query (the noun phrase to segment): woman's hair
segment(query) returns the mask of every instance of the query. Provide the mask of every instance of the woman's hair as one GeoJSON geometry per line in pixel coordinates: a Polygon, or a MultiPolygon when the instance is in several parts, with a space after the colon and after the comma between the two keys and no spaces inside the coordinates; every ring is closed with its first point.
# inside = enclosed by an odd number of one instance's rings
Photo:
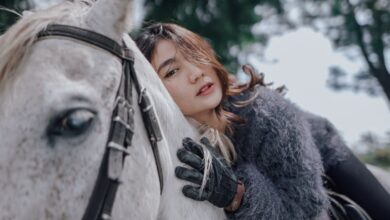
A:
{"type": "MultiPolygon", "coordinates": [[[[254,87],[256,84],[265,85],[262,75],[257,74],[251,67],[252,71],[248,71],[249,66],[244,66],[243,68],[244,72],[250,75],[251,79],[247,84],[239,86],[236,85],[236,80],[234,75],[230,74],[218,60],[210,44],[204,39],[193,32],[178,25],[170,23],[156,23],[146,28],[136,40],[136,44],[147,59],[150,62],[153,57],[157,44],[162,40],[167,40],[173,42],[180,52],[182,53],[186,60],[196,65],[204,65],[211,66],[217,74],[222,86],[222,100],[240,93],[245,90],[254,87]]],[[[240,117],[224,109],[222,102],[215,108],[218,119],[226,124],[226,134],[233,134],[233,130],[232,126],[233,122],[243,123],[244,121],[240,117]]],[[[218,145],[225,145],[225,147],[219,146],[220,149],[225,158],[230,161],[234,161],[235,157],[234,147],[230,144],[221,143],[218,145]],[[227,154],[229,155],[227,159],[227,154]]],[[[254,98],[253,95],[250,100],[239,103],[240,106],[244,105],[254,98]]]]}

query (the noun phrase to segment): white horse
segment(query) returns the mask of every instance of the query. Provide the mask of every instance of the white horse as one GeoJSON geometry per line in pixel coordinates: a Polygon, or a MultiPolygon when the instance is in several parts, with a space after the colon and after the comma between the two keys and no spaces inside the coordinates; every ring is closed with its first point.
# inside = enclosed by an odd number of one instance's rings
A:
{"type": "MultiPolygon", "coordinates": [[[[122,179],[123,184],[119,187],[113,209],[113,219],[225,219],[223,211],[206,202],[197,202],[184,197],[181,192],[183,182],[174,177],[173,170],[179,163],[176,157],[176,151],[181,145],[182,138],[186,136],[195,137],[195,133],[173,101],[150,65],[136,47],[133,41],[126,34],[129,30],[131,0],[100,0],[90,7],[88,2],[66,2],[46,10],[27,15],[0,37],[0,196],[0,219],[81,219],[85,211],[94,186],[106,146],[110,125],[111,115],[122,72],[121,60],[104,50],[70,38],[57,37],[36,40],[36,35],[50,24],[64,24],[96,31],[113,39],[119,43],[124,39],[127,45],[135,53],[135,69],[141,84],[148,90],[153,99],[163,134],[163,140],[158,143],[164,179],[164,187],[161,195],[158,175],[154,158],[141,117],[140,109],[135,104],[135,133],[129,155],[125,161],[122,179]]],[[[136,91],[133,91],[133,100],[137,99],[136,91]]]]}
{"type": "MultiPolygon", "coordinates": [[[[126,158],[121,179],[123,183],[119,187],[113,208],[112,219],[225,219],[223,210],[215,207],[207,202],[197,202],[183,196],[181,190],[185,183],[174,176],[174,167],[179,164],[175,154],[184,136],[195,137],[195,132],[175,104],[152,68],[137,48],[132,40],[124,34],[130,31],[131,0],[100,0],[95,3],[83,1],[66,2],[48,9],[27,15],[0,37],[0,196],[0,219],[81,219],[85,211],[95,183],[102,158],[106,147],[114,101],[121,77],[122,67],[120,59],[104,50],[80,41],[63,37],[53,37],[46,39],[36,39],[37,34],[50,24],[64,24],[91,30],[109,37],[121,44],[122,38],[135,54],[135,69],[140,82],[151,94],[163,134],[163,140],[158,143],[164,179],[164,187],[161,195],[158,175],[154,158],[143,123],[139,107],[135,103],[135,134],[129,149],[130,155],[126,158]]],[[[137,94],[133,88],[133,100],[137,100],[137,94]]]]}

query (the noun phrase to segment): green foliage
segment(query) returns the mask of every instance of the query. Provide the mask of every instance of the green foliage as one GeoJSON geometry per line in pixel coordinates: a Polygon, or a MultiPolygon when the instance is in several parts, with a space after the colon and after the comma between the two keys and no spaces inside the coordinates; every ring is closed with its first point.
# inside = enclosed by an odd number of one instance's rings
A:
{"type": "Polygon", "coordinates": [[[0,11],[0,34],[7,30],[9,26],[13,24],[17,21],[19,17],[17,13],[19,13],[23,10],[29,8],[29,4],[28,4],[27,0],[2,0],[0,7],[2,8],[0,11]],[[13,11],[15,12],[10,12],[13,11]]]}
{"type": "MultiPolygon", "coordinates": [[[[341,48],[347,51],[354,51],[353,57],[364,62],[366,67],[355,73],[352,81],[348,80],[346,71],[336,66],[330,69],[331,74],[327,85],[336,90],[350,89],[357,91],[364,91],[371,95],[378,95],[384,93],[390,101],[390,74],[386,62],[385,51],[390,49],[390,2],[386,0],[335,0],[331,1],[311,0],[232,0],[228,1],[222,0],[143,0],[146,12],[144,27],[152,22],[175,22],[199,34],[208,40],[212,45],[220,59],[230,72],[234,73],[238,70],[239,54],[256,52],[255,44],[266,44],[268,39],[272,34],[284,32],[292,28],[308,25],[323,31],[333,42],[336,48],[341,48]],[[259,32],[254,31],[254,27],[259,25],[266,24],[268,25],[259,32]],[[293,10],[299,19],[295,19],[290,16],[293,10]]],[[[1,4],[7,8],[14,9],[19,12],[30,7],[29,0],[3,0],[1,4]]],[[[17,20],[18,16],[7,11],[0,11],[0,33],[17,20]]]]}
{"type": "Polygon", "coordinates": [[[361,139],[359,145],[365,146],[366,150],[366,151],[362,153],[358,153],[358,157],[363,161],[367,163],[385,168],[390,169],[390,132],[388,132],[387,137],[385,137],[381,142],[380,138],[375,135],[371,133],[368,133],[361,136],[361,139]]]}
{"type": "Polygon", "coordinates": [[[360,159],[366,163],[374,165],[385,168],[390,168],[390,147],[386,147],[388,148],[378,149],[372,150],[365,154],[358,155],[360,159]]]}
{"type": "MultiPolygon", "coordinates": [[[[183,26],[199,34],[210,42],[217,53],[220,57],[221,62],[232,72],[236,72],[239,59],[230,53],[230,49],[234,46],[241,48],[256,41],[260,40],[253,35],[251,29],[254,23],[261,21],[261,16],[256,14],[254,8],[261,1],[255,0],[236,0],[232,1],[218,0],[209,1],[205,0],[145,0],[146,16],[144,26],[148,25],[152,22],[173,22],[183,26]]],[[[268,0],[261,3],[273,5],[273,7],[278,8],[278,12],[282,13],[282,8],[279,1],[272,0],[268,0]]]]}

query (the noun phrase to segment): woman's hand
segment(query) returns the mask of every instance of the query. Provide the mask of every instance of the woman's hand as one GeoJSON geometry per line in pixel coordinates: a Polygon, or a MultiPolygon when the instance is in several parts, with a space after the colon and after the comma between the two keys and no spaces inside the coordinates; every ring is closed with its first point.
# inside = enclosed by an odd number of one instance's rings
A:
{"type": "Polygon", "coordinates": [[[185,180],[198,185],[199,186],[185,185],[182,190],[184,195],[195,200],[202,201],[207,200],[218,207],[226,207],[230,205],[235,197],[238,185],[237,179],[235,175],[225,159],[222,158],[215,148],[213,148],[207,138],[202,138],[201,143],[205,145],[211,153],[212,163],[209,175],[205,186],[203,192],[200,192],[200,187],[204,174],[204,155],[202,147],[191,139],[186,137],[183,141],[184,150],[183,147],[177,151],[177,156],[180,161],[192,167],[194,169],[190,169],[179,166],[175,168],[175,173],[178,178],[185,180]]]}

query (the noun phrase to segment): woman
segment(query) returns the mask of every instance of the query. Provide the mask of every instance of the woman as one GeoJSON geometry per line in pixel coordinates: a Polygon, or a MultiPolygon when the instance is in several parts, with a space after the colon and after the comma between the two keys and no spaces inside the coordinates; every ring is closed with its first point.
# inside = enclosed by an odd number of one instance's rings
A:
{"type": "Polygon", "coordinates": [[[176,177],[197,184],[184,186],[183,191],[184,195],[195,200],[206,200],[219,207],[224,207],[229,218],[234,219],[328,219],[327,211],[329,203],[321,177],[324,170],[338,186],[348,186],[339,175],[355,176],[349,172],[356,169],[367,179],[366,183],[357,183],[357,189],[350,192],[344,188],[346,194],[361,203],[365,201],[356,197],[356,190],[362,190],[367,184],[376,188],[367,195],[371,201],[379,201],[384,204],[375,203],[376,207],[369,202],[362,205],[374,219],[383,219],[389,212],[384,208],[390,204],[387,193],[357,159],[352,155],[330,123],[326,120],[304,112],[283,98],[278,91],[267,88],[261,76],[255,73],[253,69],[247,66],[243,70],[251,75],[251,82],[244,86],[233,86],[234,81],[217,59],[211,47],[204,39],[192,32],[175,24],[154,24],[146,29],[136,41],[137,45],[151,63],[169,92],[184,114],[195,122],[203,132],[206,126],[206,136],[212,137],[212,145],[205,139],[200,140],[211,152],[211,169],[207,181],[203,181],[204,172],[209,167],[205,163],[202,149],[200,145],[189,139],[183,141],[184,149],[178,150],[178,158],[192,168],[176,167],[176,177]]]}

